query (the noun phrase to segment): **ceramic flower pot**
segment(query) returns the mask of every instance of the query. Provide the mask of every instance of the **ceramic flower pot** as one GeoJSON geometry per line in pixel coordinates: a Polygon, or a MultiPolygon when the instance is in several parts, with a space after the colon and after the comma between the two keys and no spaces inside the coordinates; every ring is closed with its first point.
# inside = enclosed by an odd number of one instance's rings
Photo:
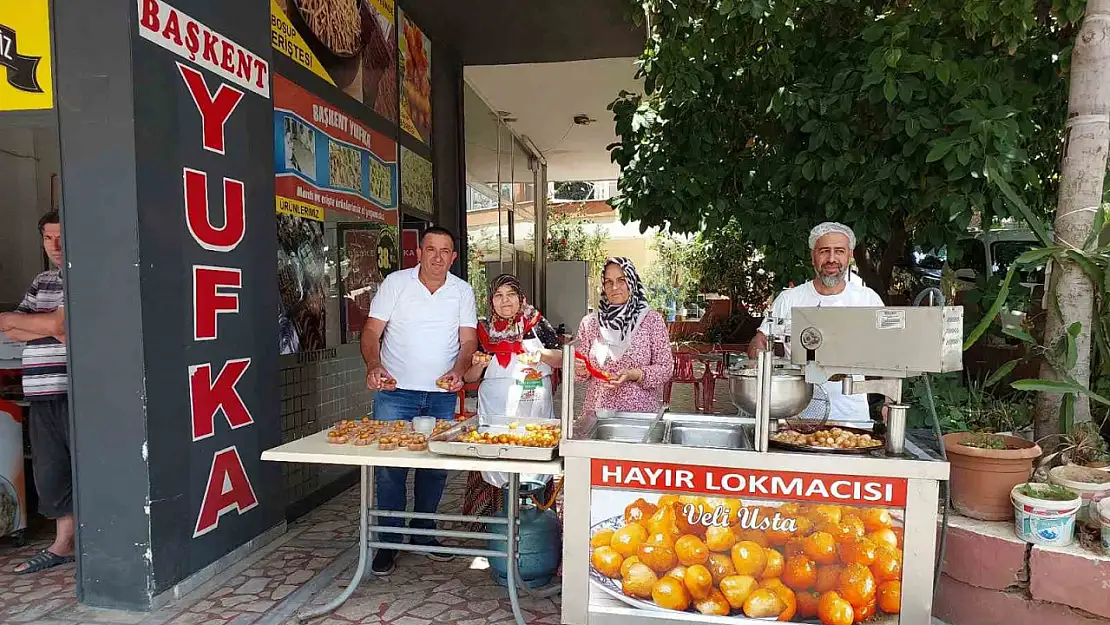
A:
{"type": "Polygon", "coordinates": [[[1036,443],[1014,436],[1001,436],[1008,449],[986,449],[966,446],[961,443],[973,434],[966,432],[948,434],[943,437],[951,472],[950,483],[952,504],[955,511],[962,515],[981,520],[1000,521],[1013,519],[1013,510],[1010,495],[1014,486],[1028,481],[1035,459],[1041,455],[1041,449],[1036,443]]]}

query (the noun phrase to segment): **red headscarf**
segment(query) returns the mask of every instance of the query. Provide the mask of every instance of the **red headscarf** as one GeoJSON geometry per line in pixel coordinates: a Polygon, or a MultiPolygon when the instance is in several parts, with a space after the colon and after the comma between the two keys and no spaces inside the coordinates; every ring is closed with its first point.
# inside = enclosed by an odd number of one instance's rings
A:
{"type": "Polygon", "coordinates": [[[502,274],[492,281],[489,288],[490,310],[490,320],[479,325],[478,334],[481,347],[486,352],[494,356],[502,367],[508,367],[514,355],[523,353],[523,340],[543,318],[538,311],[528,303],[522,293],[519,280],[510,274],[502,274]],[[513,318],[509,319],[498,316],[493,306],[493,294],[503,286],[509,286],[518,296],[521,306],[520,310],[513,318]]]}

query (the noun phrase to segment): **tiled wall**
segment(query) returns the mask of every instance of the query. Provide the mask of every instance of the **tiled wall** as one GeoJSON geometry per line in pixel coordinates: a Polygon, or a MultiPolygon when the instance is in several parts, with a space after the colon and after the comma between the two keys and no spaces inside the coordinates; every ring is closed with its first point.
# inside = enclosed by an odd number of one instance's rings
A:
{"type": "MultiPolygon", "coordinates": [[[[325,429],[339,419],[360,417],[370,413],[372,393],[365,386],[365,367],[356,344],[345,344],[336,348],[301,354],[282,356],[279,362],[283,442],[288,442],[325,429]]],[[[351,471],[350,467],[328,467],[324,465],[296,464],[283,463],[287,505],[294,504],[323,486],[351,471]]]]}

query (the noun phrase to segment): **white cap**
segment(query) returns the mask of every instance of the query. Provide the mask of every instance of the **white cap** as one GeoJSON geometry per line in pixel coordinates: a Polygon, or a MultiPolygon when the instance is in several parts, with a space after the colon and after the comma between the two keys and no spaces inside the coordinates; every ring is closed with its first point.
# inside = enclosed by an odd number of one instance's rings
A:
{"type": "Polygon", "coordinates": [[[825,235],[832,233],[837,233],[845,235],[849,241],[849,249],[854,249],[856,246],[856,238],[854,233],[851,228],[843,224],[835,222],[824,222],[814,227],[810,232],[808,242],[811,250],[815,248],[818,240],[825,235]]]}

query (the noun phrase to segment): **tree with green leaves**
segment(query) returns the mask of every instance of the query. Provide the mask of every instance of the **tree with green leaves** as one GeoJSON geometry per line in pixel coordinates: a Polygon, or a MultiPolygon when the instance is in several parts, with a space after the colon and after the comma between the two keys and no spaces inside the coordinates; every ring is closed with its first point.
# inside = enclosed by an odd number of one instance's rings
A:
{"type": "Polygon", "coordinates": [[[730,300],[730,313],[759,316],[764,312],[768,302],[775,292],[775,276],[764,268],[762,252],[751,243],[735,220],[731,221],[718,231],[699,234],[691,251],[691,263],[699,269],[701,291],[712,292],[728,296],[730,300]]]}
{"type": "Polygon", "coordinates": [[[610,147],[612,158],[622,169],[616,206],[623,218],[680,232],[717,232],[738,223],[780,285],[812,276],[805,234],[816,223],[833,219],[853,226],[860,242],[855,255],[862,279],[883,296],[887,293],[894,267],[908,255],[911,242],[936,248],[953,243],[977,215],[988,225],[996,217],[1014,216],[1040,224],[1054,203],[1066,97],[1066,79],[1076,21],[1082,16],[1086,0],[645,0],[650,36],[639,62],[645,95],[623,93],[612,105],[619,141],[610,147]]]}
{"type": "MultiPolygon", "coordinates": [[[[1038,439],[1072,431],[1075,424],[1091,420],[1090,400],[1098,402],[1104,415],[1110,406],[1104,387],[1110,379],[1110,223],[1107,219],[1106,173],[1110,134],[1110,0],[1091,0],[1077,40],[1072,71],[1059,190],[1059,204],[1055,213],[1053,240],[1042,238],[1043,247],[1027,252],[1012,265],[989,312],[966,340],[968,347],[981,337],[1006,302],[1010,283],[1018,268],[1048,261],[1046,321],[1040,340],[1026,332],[1008,332],[1029,344],[1041,362],[1040,379],[1014,382],[1017,389],[1039,392],[1036,404],[1035,432],[1038,439]],[[1092,377],[1092,363],[1097,361],[1099,368],[1092,377]]],[[[1013,370],[1016,360],[1005,365],[1001,371],[1013,370]]]]}

